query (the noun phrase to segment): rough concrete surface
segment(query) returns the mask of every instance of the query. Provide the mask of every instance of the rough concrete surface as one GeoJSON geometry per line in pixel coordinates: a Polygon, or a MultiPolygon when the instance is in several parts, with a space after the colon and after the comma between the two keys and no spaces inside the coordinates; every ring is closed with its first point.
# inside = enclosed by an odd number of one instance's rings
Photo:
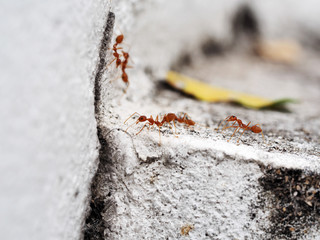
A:
{"type": "Polygon", "coordinates": [[[317,239],[319,234],[320,174],[319,157],[320,103],[320,90],[318,12],[320,6],[317,1],[269,1],[265,3],[258,1],[247,2],[256,17],[245,18],[235,29],[234,20],[244,1],[172,1],[121,0],[112,2],[111,15],[109,11],[110,0],[91,3],[81,1],[42,3],[36,1],[1,3],[1,49],[0,65],[2,74],[1,89],[1,171],[0,224],[4,230],[2,237],[6,239],[258,239],[317,239]],[[225,87],[274,99],[285,97],[299,99],[298,103],[288,105],[290,112],[252,110],[225,103],[214,104],[201,102],[175,91],[162,82],[166,72],[171,68],[214,85],[225,87]],[[250,51],[257,36],[265,40],[287,39],[298,41],[303,52],[297,63],[289,65],[273,63],[258,58],[250,51]],[[188,129],[177,123],[177,138],[168,126],[161,127],[161,147],[158,129],[144,129],[140,134],[135,135],[143,125],[138,124],[125,131],[129,123],[133,123],[137,118],[124,122],[134,112],[154,117],[159,114],[187,112],[197,125],[188,129]],[[246,132],[237,144],[237,137],[228,142],[232,131],[217,132],[213,129],[228,115],[235,115],[245,122],[261,123],[265,136],[266,142],[257,134],[246,132]],[[130,53],[128,74],[130,83],[127,93],[123,94],[125,86],[120,77],[122,71],[113,64],[107,66],[113,59],[111,48],[117,35],[124,34],[123,50],[130,53]]]}
{"type": "MultiPolygon", "coordinates": [[[[101,90],[105,100],[99,111],[98,124],[101,128],[102,141],[106,148],[100,150],[100,164],[92,185],[92,199],[84,233],[85,239],[98,239],[104,237],[108,239],[178,239],[182,238],[199,239],[314,239],[318,236],[319,202],[319,110],[316,106],[320,100],[319,87],[318,54],[311,45],[302,45],[302,54],[298,63],[290,65],[271,63],[252,54],[250,33],[240,34],[241,39],[234,39],[232,32],[232,13],[236,12],[238,3],[220,8],[223,19],[216,17],[219,26],[205,22],[216,9],[200,4],[190,3],[189,10],[182,11],[182,3],[176,2],[168,9],[164,9],[160,3],[152,5],[144,15],[135,18],[135,26],[127,40],[134,68],[128,71],[130,78],[130,85],[127,93],[123,95],[124,84],[120,79],[113,81],[120,73],[113,67],[105,76],[106,80],[101,90]],[[227,87],[273,99],[287,97],[299,99],[299,103],[287,106],[291,112],[275,111],[256,111],[229,104],[212,104],[200,102],[174,91],[162,82],[166,70],[171,67],[183,73],[222,87],[227,87]],[[161,128],[161,147],[157,128],[143,131],[137,135],[143,124],[134,124],[138,116],[123,123],[135,111],[148,117],[171,112],[187,112],[199,126],[188,129],[177,123],[178,134],[177,138],[167,125],[161,128]],[[246,133],[240,140],[240,144],[236,144],[237,138],[227,142],[232,132],[217,133],[214,129],[227,115],[235,115],[244,121],[262,124],[266,139],[265,144],[260,135],[246,133]],[[202,50],[209,40],[214,43],[212,47],[220,50],[209,54],[202,50]],[[189,226],[188,236],[183,236],[185,226],[189,226]],[[127,133],[126,128],[133,123],[127,133]]],[[[265,31],[262,26],[268,25],[268,19],[260,16],[257,33],[263,39],[290,38],[302,43],[309,36],[300,36],[292,25],[280,34],[281,24],[265,31]]],[[[256,2],[253,8],[262,9],[266,7],[256,2]]],[[[121,25],[121,14],[118,20],[116,15],[116,24],[121,25]]],[[[115,30],[114,38],[120,33],[115,30]]]]}

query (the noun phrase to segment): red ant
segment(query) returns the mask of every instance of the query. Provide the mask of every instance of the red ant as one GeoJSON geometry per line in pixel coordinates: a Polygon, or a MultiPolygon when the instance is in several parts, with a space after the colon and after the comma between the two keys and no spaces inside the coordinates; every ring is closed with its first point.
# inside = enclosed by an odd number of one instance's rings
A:
{"type": "Polygon", "coordinates": [[[238,142],[245,131],[251,130],[254,133],[261,133],[263,138],[264,143],[265,141],[264,135],[260,126],[260,124],[257,124],[253,126],[249,126],[251,122],[250,121],[247,125],[245,124],[239,119],[235,116],[228,116],[226,119],[221,122],[216,130],[218,130],[222,123],[226,121],[226,124],[223,126],[222,131],[229,128],[236,128],[232,135],[228,141],[228,143],[235,134],[237,132],[241,129],[244,129],[242,133],[239,137],[237,141],[238,142]],[[228,122],[232,122],[234,123],[230,126],[227,126],[228,122]],[[238,123],[238,126],[235,126],[236,123],[238,123]]]}
{"type": "Polygon", "coordinates": [[[116,67],[117,69],[120,65],[121,67],[122,73],[121,78],[123,81],[123,82],[127,84],[127,88],[124,91],[125,94],[129,86],[129,81],[128,76],[125,70],[130,66],[127,66],[129,57],[129,53],[122,51],[122,55],[124,59],[123,61],[120,57],[121,56],[117,51],[118,49],[122,49],[122,47],[118,47],[118,45],[122,43],[124,39],[124,35],[122,34],[118,36],[117,36],[115,44],[113,46],[113,56],[115,57],[108,65],[112,64],[114,60],[115,61],[116,59],[116,67]]]}
{"type": "Polygon", "coordinates": [[[137,119],[137,121],[130,125],[129,126],[125,131],[127,132],[127,131],[134,123],[138,124],[140,122],[145,122],[147,121],[141,129],[135,134],[137,135],[144,129],[147,124],[149,124],[149,126],[154,125],[156,125],[159,129],[159,145],[161,145],[161,139],[160,128],[163,124],[158,120],[158,116],[157,114],[155,121],[152,116],[152,114],[148,119],[145,115],[141,115],[138,113],[136,112],[129,116],[124,123],[126,123],[132,116],[136,114],[140,115],[141,116],[137,119]]]}
{"type": "Polygon", "coordinates": [[[123,42],[124,36],[122,33],[121,35],[120,35],[116,37],[116,40],[115,45],[114,43],[112,50],[113,48],[113,55],[115,58],[111,61],[109,65],[113,63],[113,61],[117,60],[116,61],[116,67],[118,68],[121,64],[120,54],[116,51],[119,49],[123,49],[120,47],[116,47],[123,42]]]}
{"type": "Polygon", "coordinates": [[[168,123],[170,128],[172,128],[170,124],[172,122],[175,128],[175,134],[177,134],[176,132],[176,128],[175,121],[178,121],[179,123],[183,123],[187,125],[188,127],[190,126],[194,126],[195,124],[196,123],[192,120],[187,118],[188,117],[190,118],[187,113],[184,113],[182,117],[178,117],[176,114],[172,113],[169,113],[164,115],[162,120],[161,122],[162,124],[167,123],[168,123]]]}
{"type": "Polygon", "coordinates": [[[195,125],[195,122],[190,119],[187,119],[187,116],[189,116],[185,113],[182,118],[175,115],[177,114],[171,113],[165,114],[161,121],[160,122],[158,114],[154,120],[152,116],[152,114],[148,119],[145,115],[141,115],[138,113],[136,112],[129,116],[124,123],[126,123],[132,116],[136,114],[140,115],[141,116],[137,119],[137,121],[130,125],[126,130],[127,131],[130,127],[136,123],[137,124],[140,122],[144,122],[148,121],[144,125],[136,134],[137,136],[147,125],[152,126],[156,125],[158,127],[159,131],[159,145],[161,145],[161,139],[160,128],[166,123],[168,123],[170,128],[172,129],[172,128],[170,124],[172,121],[176,129],[175,121],[178,121],[179,123],[183,123],[187,125],[187,126],[191,126],[195,125]]]}

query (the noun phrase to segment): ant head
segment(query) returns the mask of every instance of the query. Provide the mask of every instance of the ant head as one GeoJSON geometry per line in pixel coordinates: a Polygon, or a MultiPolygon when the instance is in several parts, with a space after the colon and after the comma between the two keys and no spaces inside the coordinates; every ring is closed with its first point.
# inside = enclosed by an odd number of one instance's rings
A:
{"type": "Polygon", "coordinates": [[[237,119],[237,117],[235,116],[229,116],[227,119],[227,121],[236,121],[237,119]]]}
{"type": "Polygon", "coordinates": [[[252,132],[257,133],[263,132],[262,131],[262,129],[257,125],[255,125],[251,127],[252,132]]]}
{"type": "Polygon", "coordinates": [[[145,116],[140,116],[137,121],[137,124],[139,122],[143,122],[147,120],[147,117],[145,116]]]}
{"type": "Polygon", "coordinates": [[[122,43],[122,42],[124,38],[123,34],[122,34],[118,36],[117,35],[116,41],[118,44],[122,43]]]}

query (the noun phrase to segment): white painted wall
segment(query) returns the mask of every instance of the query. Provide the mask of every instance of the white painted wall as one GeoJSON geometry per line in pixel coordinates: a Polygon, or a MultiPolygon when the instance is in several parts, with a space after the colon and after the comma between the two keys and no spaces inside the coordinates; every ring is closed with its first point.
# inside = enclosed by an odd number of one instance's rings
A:
{"type": "Polygon", "coordinates": [[[97,1],[93,4],[86,1],[42,1],[30,0],[26,1],[0,1],[0,19],[0,67],[1,73],[0,110],[0,154],[0,225],[2,239],[78,239],[81,218],[85,209],[85,199],[90,180],[95,170],[97,153],[96,123],[94,118],[93,95],[93,79],[101,33],[108,10],[108,1],[97,1]]]}

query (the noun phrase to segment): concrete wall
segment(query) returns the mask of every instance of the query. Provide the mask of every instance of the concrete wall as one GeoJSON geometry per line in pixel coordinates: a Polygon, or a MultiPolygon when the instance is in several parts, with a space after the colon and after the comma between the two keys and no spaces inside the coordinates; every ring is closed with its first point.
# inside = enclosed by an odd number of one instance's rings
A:
{"type": "Polygon", "coordinates": [[[86,1],[13,1],[2,1],[0,9],[2,20],[0,24],[1,38],[0,63],[1,75],[0,102],[1,108],[0,179],[0,210],[1,214],[0,223],[3,239],[78,239],[83,219],[90,180],[96,170],[97,148],[98,148],[93,103],[93,78],[98,56],[98,47],[109,6],[107,1],[97,1],[93,4],[86,1]]]}

